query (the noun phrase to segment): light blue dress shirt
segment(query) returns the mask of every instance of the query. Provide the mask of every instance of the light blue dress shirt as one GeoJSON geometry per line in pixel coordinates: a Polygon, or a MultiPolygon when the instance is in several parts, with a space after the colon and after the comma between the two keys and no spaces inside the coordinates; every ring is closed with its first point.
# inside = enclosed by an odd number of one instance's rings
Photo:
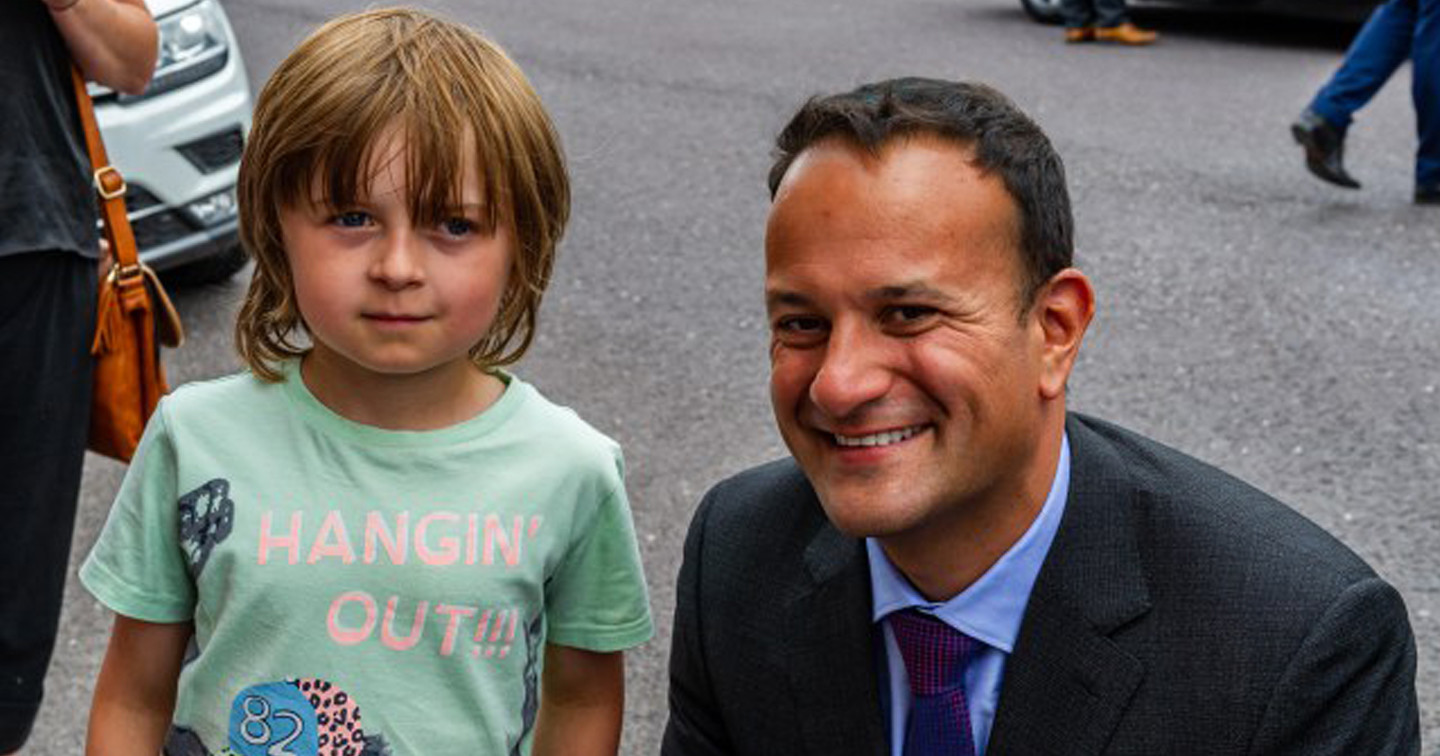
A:
{"type": "Polygon", "coordinates": [[[1052,484],[1043,507],[1025,534],[982,576],[962,592],[942,604],[925,599],[892,564],[874,539],[866,539],[873,598],[872,618],[883,632],[885,668],[881,676],[882,707],[887,716],[892,756],[903,756],[904,737],[911,698],[904,664],[889,625],[881,620],[895,611],[913,607],[929,613],[983,644],[967,667],[964,684],[976,754],[985,753],[998,704],[1005,662],[1013,651],[1030,593],[1063,516],[1070,477],[1070,456],[1068,439],[1065,435],[1052,484]]]}

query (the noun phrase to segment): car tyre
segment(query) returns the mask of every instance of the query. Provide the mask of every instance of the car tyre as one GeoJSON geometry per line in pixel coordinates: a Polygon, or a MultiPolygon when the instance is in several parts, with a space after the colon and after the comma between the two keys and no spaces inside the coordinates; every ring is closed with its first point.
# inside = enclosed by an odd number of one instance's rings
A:
{"type": "Polygon", "coordinates": [[[226,248],[223,253],[208,257],[161,272],[161,278],[168,287],[188,287],[219,283],[226,281],[245,266],[250,259],[238,243],[226,248]]]}
{"type": "Polygon", "coordinates": [[[1059,24],[1064,19],[1061,12],[1062,0],[1021,0],[1021,4],[1026,13],[1035,21],[1046,24],[1059,24]]]}

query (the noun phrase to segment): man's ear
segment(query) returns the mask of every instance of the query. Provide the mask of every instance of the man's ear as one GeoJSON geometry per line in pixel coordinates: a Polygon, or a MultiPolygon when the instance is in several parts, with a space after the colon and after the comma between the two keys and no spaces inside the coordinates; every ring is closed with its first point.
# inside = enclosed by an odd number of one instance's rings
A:
{"type": "Polygon", "coordinates": [[[1077,269],[1067,268],[1057,273],[1037,292],[1032,311],[1041,341],[1040,348],[1041,372],[1039,388],[1043,399],[1056,399],[1063,396],[1066,382],[1076,359],[1086,330],[1094,314],[1095,306],[1094,291],[1087,277],[1077,269]]]}

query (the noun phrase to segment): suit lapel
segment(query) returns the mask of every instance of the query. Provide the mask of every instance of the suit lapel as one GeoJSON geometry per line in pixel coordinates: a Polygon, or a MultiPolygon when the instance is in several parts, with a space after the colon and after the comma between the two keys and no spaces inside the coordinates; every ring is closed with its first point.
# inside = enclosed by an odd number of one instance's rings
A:
{"type": "Polygon", "coordinates": [[[789,605],[787,634],[790,682],[796,698],[799,725],[809,754],[884,754],[887,750],[880,702],[870,614],[871,606],[868,568],[862,543],[838,532],[822,519],[822,524],[806,550],[807,583],[789,605]]]}
{"type": "Polygon", "coordinates": [[[1087,625],[1083,616],[1061,604],[1048,603],[1037,591],[1033,595],[1014,654],[1007,662],[998,710],[986,756],[1091,756],[1101,753],[1145,673],[1140,662],[1087,625]]]}
{"type": "Polygon", "coordinates": [[[987,756],[1088,756],[1102,752],[1145,673],[1142,663],[1113,643],[1109,635],[1149,610],[1149,600],[1133,522],[1133,493],[1123,461],[1108,444],[1072,416],[1066,423],[1072,453],[1070,489],[1063,521],[1031,594],[1014,653],[1007,662],[1001,694],[987,756]]]}

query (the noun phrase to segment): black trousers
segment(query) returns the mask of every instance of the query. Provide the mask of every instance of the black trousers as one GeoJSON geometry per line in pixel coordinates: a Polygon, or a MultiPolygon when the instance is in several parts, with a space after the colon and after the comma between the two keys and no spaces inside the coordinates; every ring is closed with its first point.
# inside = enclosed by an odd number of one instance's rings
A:
{"type": "Polygon", "coordinates": [[[49,251],[0,256],[0,754],[18,750],[28,737],[41,703],[44,679],[56,638],[87,436],[92,369],[89,347],[94,330],[97,277],[96,261],[69,252],[49,251]]]}

